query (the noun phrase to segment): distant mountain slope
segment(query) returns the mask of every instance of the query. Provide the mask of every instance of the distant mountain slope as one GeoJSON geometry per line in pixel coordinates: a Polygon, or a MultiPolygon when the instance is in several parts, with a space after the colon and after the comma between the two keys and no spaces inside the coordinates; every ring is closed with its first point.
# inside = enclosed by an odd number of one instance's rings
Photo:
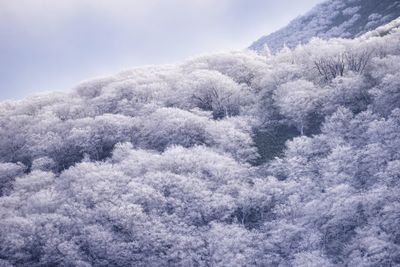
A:
{"type": "Polygon", "coordinates": [[[352,38],[358,36],[385,24],[395,19],[400,16],[400,1],[396,0],[329,0],[318,5],[305,15],[295,19],[287,26],[269,35],[262,37],[249,47],[254,50],[260,50],[267,44],[272,51],[276,51],[286,45],[291,48],[296,46],[301,43],[306,43],[313,37],[330,38],[335,37],[352,38]]]}

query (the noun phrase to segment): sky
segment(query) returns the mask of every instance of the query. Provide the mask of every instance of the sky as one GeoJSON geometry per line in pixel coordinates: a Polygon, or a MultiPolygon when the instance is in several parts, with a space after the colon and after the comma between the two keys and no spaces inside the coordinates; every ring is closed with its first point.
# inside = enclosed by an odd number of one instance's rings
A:
{"type": "Polygon", "coordinates": [[[20,99],[37,92],[48,91],[63,91],[72,88],[81,81],[94,77],[111,75],[123,70],[143,65],[179,63],[190,57],[205,54],[244,49],[260,37],[279,29],[296,17],[306,12],[322,0],[142,0],[0,0],[0,100],[13,99],[20,99]]]}

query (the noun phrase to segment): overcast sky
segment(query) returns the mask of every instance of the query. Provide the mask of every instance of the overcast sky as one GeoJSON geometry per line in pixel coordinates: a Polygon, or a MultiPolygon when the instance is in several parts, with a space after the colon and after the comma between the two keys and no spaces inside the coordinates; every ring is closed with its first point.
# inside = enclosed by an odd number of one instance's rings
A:
{"type": "Polygon", "coordinates": [[[38,91],[67,90],[82,80],[92,77],[113,74],[127,68],[149,64],[160,64],[180,62],[186,58],[200,54],[242,49],[247,47],[254,41],[263,35],[270,33],[285,25],[292,19],[306,12],[322,0],[142,0],[0,0],[0,99],[18,99],[38,91]]]}

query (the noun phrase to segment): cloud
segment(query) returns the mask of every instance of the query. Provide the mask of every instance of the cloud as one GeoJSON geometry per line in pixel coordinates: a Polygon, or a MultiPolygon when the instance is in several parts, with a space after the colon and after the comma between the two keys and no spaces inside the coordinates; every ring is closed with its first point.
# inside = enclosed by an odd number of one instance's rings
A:
{"type": "Polygon", "coordinates": [[[17,1],[4,1],[0,2],[0,11],[4,20],[4,18],[22,21],[36,20],[32,22],[42,22],[52,20],[59,21],[73,17],[83,12],[88,12],[100,14],[115,19],[127,19],[136,20],[148,17],[157,18],[154,13],[160,17],[180,12],[199,13],[206,11],[213,13],[226,9],[229,5],[230,0],[222,0],[218,1],[208,0],[193,0],[189,1],[181,0],[135,0],[131,1],[127,0],[116,0],[112,1],[108,0],[60,0],[56,1],[52,0],[21,0],[17,1]]]}

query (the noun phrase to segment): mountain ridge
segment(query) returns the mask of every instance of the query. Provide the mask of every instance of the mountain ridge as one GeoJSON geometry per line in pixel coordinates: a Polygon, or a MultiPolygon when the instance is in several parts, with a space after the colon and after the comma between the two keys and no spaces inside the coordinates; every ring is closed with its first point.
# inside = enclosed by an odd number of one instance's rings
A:
{"type": "Polygon", "coordinates": [[[316,37],[327,39],[336,37],[349,38],[353,38],[366,33],[386,24],[400,16],[400,1],[396,0],[385,0],[381,1],[369,0],[329,0],[319,4],[304,15],[293,20],[286,26],[268,35],[262,37],[253,43],[249,48],[253,50],[260,51],[267,45],[271,51],[275,52],[285,46],[293,48],[300,44],[307,43],[311,38],[316,37]]]}

